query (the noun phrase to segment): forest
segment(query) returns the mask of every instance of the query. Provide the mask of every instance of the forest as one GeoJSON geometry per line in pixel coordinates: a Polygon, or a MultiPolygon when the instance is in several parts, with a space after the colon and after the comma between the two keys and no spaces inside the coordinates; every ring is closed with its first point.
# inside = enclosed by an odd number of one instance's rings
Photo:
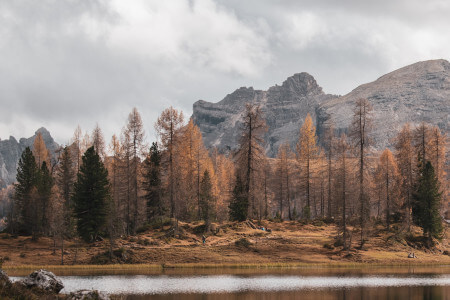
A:
{"type": "Polygon", "coordinates": [[[267,129],[261,108],[251,103],[246,104],[239,135],[239,148],[224,153],[214,148],[208,149],[204,146],[200,130],[192,120],[185,120],[183,113],[171,107],[164,110],[154,124],[159,139],[150,144],[146,142],[143,122],[137,108],[132,110],[119,136],[113,135],[107,144],[98,124],[91,134],[83,134],[81,128],[77,127],[69,145],[64,146],[54,153],[49,153],[41,136],[37,136],[32,147],[25,150],[20,159],[16,184],[1,191],[3,198],[8,200],[6,231],[13,235],[27,235],[36,240],[43,236],[50,237],[63,249],[65,240],[79,238],[88,243],[109,238],[112,248],[115,239],[134,235],[145,230],[151,230],[153,225],[171,220],[175,233],[178,221],[190,222],[200,220],[204,222],[204,233],[210,232],[212,222],[240,221],[251,220],[256,223],[266,220],[281,222],[291,220],[307,223],[319,220],[337,225],[339,245],[344,249],[355,247],[362,249],[371,236],[369,228],[374,224],[381,224],[389,231],[411,232],[411,226],[419,226],[429,246],[442,237],[444,213],[447,209],[448,185],[446,170],[446,134],[424,122],[416,126],[405,124],[395,139],[391,141],[392,148],[377,152],[371,135],[373,110],[367,98],[355,101],[352,122],[346,133],[338,135],[331,120],[327,121],[325,134],[319,140],[312,118],[308,115],[299,129],[299,137],[296,146],[285,143],[280,146],[276,158],[266,157],[264,135],[267,129]]]}

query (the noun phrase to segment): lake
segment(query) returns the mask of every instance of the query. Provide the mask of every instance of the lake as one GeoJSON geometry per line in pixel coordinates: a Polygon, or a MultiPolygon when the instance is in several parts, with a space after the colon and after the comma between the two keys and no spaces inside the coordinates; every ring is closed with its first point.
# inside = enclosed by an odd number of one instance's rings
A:
{"type": "Polygon", "coordinates": [[[417,268],[410,268],[329,269],[286,269],[264,270],[201,270],[170,271],[156,274],[126,275],[59,276],[65,286],[63,293],[68,293],[81,289],[96,289],[112,295],[119,295],[118,299],[249,299],[423,299],[450,299],[450,271],[447,267],[417,268]]]}

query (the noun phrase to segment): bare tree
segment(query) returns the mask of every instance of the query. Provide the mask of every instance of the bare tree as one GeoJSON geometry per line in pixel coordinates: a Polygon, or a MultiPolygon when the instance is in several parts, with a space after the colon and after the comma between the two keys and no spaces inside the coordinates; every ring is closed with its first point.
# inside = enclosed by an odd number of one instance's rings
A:
{"type": "Polygon", "coordinates": [[[238,150],[236,154],[238,167],[242,178],[244,178],[245,195],[249,204],[248,213],[248,217],[254,217],[257,212],[256,204],[257,182],[256,174],[259,174],[263,165],[265,155],[263,145],[264,141],[263,136],[267,129],[266,123],[263,117],[263,113],[258,105],[247,103],[245,109],[243,116],[243,121],[238,150]]]}
{"type": "Polygon", "coordinates": [[[365,175],[367,170],[366,159],[368,148],[371,143],[371,139],[369,138],[372,128],[372,113],[373,109],[371,104],[367,99],[361,98],[356,101],[353,113],[353,119],[350,128],[350,136],[355,144],[359,159],[359,192],[360,218],[361,236],[360,247],[363,247],[365,240],[365,225],[370,213],[369,202],[369,194],[365,190],[367,183],[367,179],[365,175]]]}
{"type": "Polygon", "coordinates": [[[183,125],[184,119],[183,113],[171,107],[162,112],[155,124],[155,128],[159,136],[164,151],[165,164],[168,170],[167,180],[170,208],[170,218],[176,217],[175,180],[175,146],[179,141],[180,131],[183,125]]]}

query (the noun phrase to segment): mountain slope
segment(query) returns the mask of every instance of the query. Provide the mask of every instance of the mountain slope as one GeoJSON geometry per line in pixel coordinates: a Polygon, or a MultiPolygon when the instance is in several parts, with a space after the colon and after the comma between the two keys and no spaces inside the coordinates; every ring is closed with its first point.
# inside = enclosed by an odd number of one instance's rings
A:
{"type": "Polygon", "coordinates": [[[209,147],[215,146],[224,151],[237,147],[240,122],[245,103],[250,102],[260,104],[264,112],[269,128],[265,138],[267,154],[271,156],[275,155],[279,145],[284,141],[288,141],[293,147],[298,139],[299,130],[307,113],[311,114],[317,125],[317,131],[320,137],[323,130],[324,122],[332,118],[338,130],[346,132],[353,114],[354,101],[360,98],[367,98],[373,105],[374,130],[372,135],[377,149],[382,149],[390,145],[390,139],[396,135],[403,124],[410,122],[414,125],[424,121],[440,127],[443,131],[448,133],[450,126],[450,62],[441,59],[415,63],[387,74],[373,82],[361,85],[346,95],[339,97],[325,94],[312,76],[306,73],[300,73],[288,78],[281,86],[274,86],[265,91],[255,90],[251,88],[241,88],[228,95],[221,101],[217,103],[212,103],[200,100],[194,104],[193,113],[193,119],[200,128],[204,138],[205,144],[209,147]]]}
{"type": "Polygon", "coordinates": [[[402,125],[406,123],[418,124],[423,121],[439,126],[444,132],[448,132],[450,128],[450,63],[445,60],[434,60],[415,63],[387,74],[373,82],[361,85],[346,95],[324,103],[318,109],[320,123],[331,117],[339,130],[345,130],[350,124],[355,100],[362,98],[368,98],[374,109],[373,114],[374,122],[373,137],[377,148],[381,149],[390,145],[390,139],[396,136],[402,125]]]}
{"type": "Polygon", "coordinates": [[[212,103],[200,100],[193,104],[193,120],[199,126],[203,136],[205,144],[209,147],[213,146],[223,150],[236,149],[239,136],[241,121],[241,116],[247,102],[261,105],[268,127],[268,131],[265,137],[267,154],[271,155],[275,154],[280,144],[287,140],[293,147],[298,137],[299,129],[308,112],[315,118],[316,108],[327,100],[331,100],[334,96],[325,94],[312,76],[307,73],[298,73],[289,78],[280,86],[276,85],[265,91],[242,87],[233,92],[217,103],[212,103]]]}

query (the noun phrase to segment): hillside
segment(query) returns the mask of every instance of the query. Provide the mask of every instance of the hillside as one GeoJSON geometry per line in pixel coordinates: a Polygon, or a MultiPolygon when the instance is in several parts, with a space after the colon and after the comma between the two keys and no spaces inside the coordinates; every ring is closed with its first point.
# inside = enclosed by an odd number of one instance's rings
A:
{"type": "MultiPolygon", "coordinates": [[[[175,235],[170,234],[172,226],[168,223],[160,229],[150,229],[135,236],[116,240],[113,263],[137,264],[142,263],[160,265],[195,264],[200,265],[239,265],[258,264],[262,265],[291,264],[324,264],[328,265],[361,263],[392,264],[450,264],[450,256],[442,254],[448,247],[448,234],[434,251],[425,250],[418,241],[406,239],[404,235],[385,231],[382,226],[374,226],[371,231],[372,236],[363,250],[357,250],[358,239],[357,228],[353,232],[352,247],[350,251],[341,251],[342,247],[334,246],[338,227],[317,221],[310,224],[303,224],[296,221],[286,221],[282,223],[263,221],[261,225],[272,230],[269,232],[251,228],[248,222],[215,224],[216,234],[207,234],[206,244],[202,246],[203,223],[187,223],[179,222],[179,232],[175,235]],[[407,259],[409,252],[414,252],[417,259],[407,259]]],[[[4,268],[13,270],[15,267],[27,265],[59,265],[61,261],[59,248],[53,255],[54,242],[49,238],[42,238],[37,242],[32,242],[29,237],[11,237],[3,232],[0,239],[0,255],[4,260],[4,268]]],[[[108,253],[109,243],[104,241],[89,245],[66,241],[65,264],[99,264],[110,263],[108,253]]],[[[415,234],[420,235],[420,231],[416,229],[415,234]]]]}
{"type": "Polygon", "coordinates": [[[267,154],[274,157],[281,142],[288,141],[293,147],[298,139],[299,130],[307,113],[311,114],[317,125],[317,131],[320,138],[324,122],[332,118],[338,131],[346,131],[350,123],[354,102],[359,98],[367,98],[374,107],[374,130],[372,136],[375,142],[374,147],[378,149],[382,149],[391,144],[390,139],[395,136],[403,124],[410,122],[414,125],[423,121],[440,127],[444,132],[449,133],[450,127],[450,63],[443,59],[419,62],[397,70],[383,76],[373,82],[361,85],[349,93],[340,97],[326,94],[311,75],[304,73],[296,74],[289,78],[280,86],[276,85],[264,91],[243,87],[233,92],[217,103],[213,103],[200,100],[194,103],[192,117],[201,130],[205,143],[209,147],[217,147],[224,151],[236,148],[238,140],[240,119],[245,103],[250,102],[259,104],[265,114],[269,128],[265,138],[267,154]]]}

